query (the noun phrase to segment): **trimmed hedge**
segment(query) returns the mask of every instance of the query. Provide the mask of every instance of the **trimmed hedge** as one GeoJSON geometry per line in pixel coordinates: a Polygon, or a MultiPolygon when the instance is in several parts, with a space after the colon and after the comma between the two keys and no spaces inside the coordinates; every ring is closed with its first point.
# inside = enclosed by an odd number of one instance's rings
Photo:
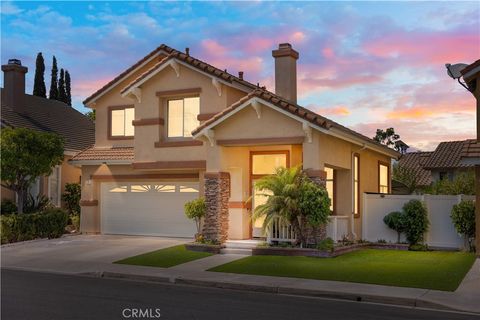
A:
{"type": "Polygon", "coordinates": [[[39,213],[26,214],[6,215],[0,216],[1,240],[2,244],[36,239],[39,238],[57,238],[63,235],[68,221],[68,214],[64,210],[57,208],[52,208],[39,213]]]}

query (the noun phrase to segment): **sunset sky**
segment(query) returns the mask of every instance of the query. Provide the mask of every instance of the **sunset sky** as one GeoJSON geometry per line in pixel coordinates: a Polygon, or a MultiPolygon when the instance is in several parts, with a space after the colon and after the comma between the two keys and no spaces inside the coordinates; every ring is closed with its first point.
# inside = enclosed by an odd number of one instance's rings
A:
{"type": "Polygon", "coordinates": [[[48,91],[52,55],[56,56],[60,67],[68,69],[71,74],[74,105],[79,111],[86,112],[81,101],[163,42],[179,50],[189,47],[191,55],[234,74],[244,70],[246,79],[274,90],[272,49],[282,42],[290,42],[300,55],[298,62],[298,88],[300,104],[368,136],[373,136],[377,128],[394,127],[406,143],[420,150],[431,150],[441,141],[465,139],[475,137],[475,101],[472,95],[447,76],[444,64],[461,62],[470,63],[480,58],[480,2],[202,2],[1,2],[1,61],[3,65],[10,58],[19,58],[29,69],[27,76],[27,93],[32,91],[36,52],[42,52],[46,60],[46,79],[48,91]]]}

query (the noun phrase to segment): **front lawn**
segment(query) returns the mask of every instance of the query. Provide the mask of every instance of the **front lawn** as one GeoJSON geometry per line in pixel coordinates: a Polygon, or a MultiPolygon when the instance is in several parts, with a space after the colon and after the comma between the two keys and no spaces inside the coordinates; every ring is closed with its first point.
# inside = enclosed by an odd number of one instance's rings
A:
{"type": "Polygon", "coordinates": [[[334,258],[292,257],[284,256],[253,256],[234,261],[211,269],[209,271],[232,273],[315,279],[364,283],[395,286],[420,288],[449,291],[454,291],[458,286],[475,261],[474,254],[455,252],[417,252],[409,251],[364,249],[334,258]]]}
{"type": "Polygon", "coordinates": [[[207,257],[212,255],[211,253],[201,252],[197,252],[186,250],[185,245],[180,245],[171,247],[154,251],[120,260],[113,263],[122,264],[147,266],[167,268],[184,263],[195,260],[207,257]]]}

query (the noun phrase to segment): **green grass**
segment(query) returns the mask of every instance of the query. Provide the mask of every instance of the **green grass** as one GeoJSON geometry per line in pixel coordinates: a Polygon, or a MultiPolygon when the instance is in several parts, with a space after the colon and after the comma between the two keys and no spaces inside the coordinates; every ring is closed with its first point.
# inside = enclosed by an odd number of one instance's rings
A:
{"type": "Polygon", "coordinates": [[[154,251],[120,260],[113,263],[119,264],[123,264],[158,267],[166,268],[174,266],[191,261],[207,257],[212,255],[211,253],[201,252],[196,252],[187,250],[184,245],[180,245],[171,247],[154,251]]]}
{"type": "Polygon", "coordinates": [[[232,273],[315,279],[364,283],[395,286],[420,288],[449,291],[453,291],[457,288],[475,260],[474,254],[455,252],[421,252],[365,249],[333,258],[294,257],[278,256],[253,256],[234,261],[211,269],[209,271],[232,273]]]}

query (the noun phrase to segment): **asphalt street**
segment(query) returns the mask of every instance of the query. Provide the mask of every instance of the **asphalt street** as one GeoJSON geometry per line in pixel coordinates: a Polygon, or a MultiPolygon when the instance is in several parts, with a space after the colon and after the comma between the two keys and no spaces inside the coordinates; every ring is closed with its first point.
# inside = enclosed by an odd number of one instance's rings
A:
{"type": "Polygon", "coordinates": [[[34,319],[38,320],[91,319],[206,319],[210,320],[221,319],[260,319],[277,320],[324,319],[347,320],[432,319],[439,320],[476,319],[480,317],[470,314],[419,309],[337,300],[240,291],[171,284],[152,283],[100,278],[21,271],[4,269],[1,273],[1,320],[9,320],[34,319]]]}

